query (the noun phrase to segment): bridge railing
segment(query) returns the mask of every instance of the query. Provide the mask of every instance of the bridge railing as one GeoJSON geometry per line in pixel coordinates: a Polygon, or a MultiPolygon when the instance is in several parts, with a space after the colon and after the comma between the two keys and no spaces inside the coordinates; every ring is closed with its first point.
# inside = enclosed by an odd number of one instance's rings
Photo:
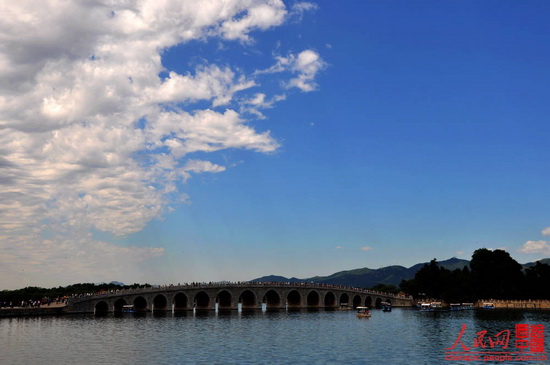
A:
{"type": "Polygon", "coordinates": [[[309,288],[330,289],[351,291],[361,293],[384,296],[399,299],[412,300],[412,296],[404,296],[391,293],[376,291],[357,287],[341,285],[316,283],[290,282],[276,282],[272,281],[262,282],[225,282],[196,282],[180,284],[173,284],[153,286],[146,286],[134,288],[118,289],[82,294],[76,294],[70,297],[72,303],[84,301],[101,297],[108,297],[132,294],[164,292],[168,290],[203,289],[215,287],[219,288],[228,287],[244,287],[248,288],[253,287],[286,287],[309,288]]]}

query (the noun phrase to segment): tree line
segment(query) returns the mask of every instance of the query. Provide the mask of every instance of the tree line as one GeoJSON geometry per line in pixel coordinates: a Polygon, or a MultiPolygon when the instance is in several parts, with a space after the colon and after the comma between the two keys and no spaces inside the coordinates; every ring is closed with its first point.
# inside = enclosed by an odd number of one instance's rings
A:
{"type": "Polygon", "coordinates": [[[421,268],[412,280],[403,280],[400,285],[401,290],[411,295],[417,299],[430,298],[442,299],[448,303],[463,302],[473,302],[480,299],[508,299],[512,300],[541,299],[550,299],[550,265],[537,261],[535,265],[524,270],[521,264],[516,261],[504,250],[491,250],[482,248],[474,251],[470,263],[470,267],[466,266],[462,269],[449,270],[439,266],[435,258],[421,268]]]}
{"type": "Polygon", "coordinates": [[[80,294],[93,293],[121,289],[126,289],[142,287],[151,287],[151,284],[137,284],[121,286],[121,285],[113,283],[106,284],[106,283],[99,284],[89,283],[79,283],[64,287],[48,288],[43,288],[31,286],[15,290],[4,290],[0,291],[0,303],[18,303],[22,301],[33,300],[39,300],[45,298],[61,298],[66,296],[69,297],[76,294],[80,294]]]}

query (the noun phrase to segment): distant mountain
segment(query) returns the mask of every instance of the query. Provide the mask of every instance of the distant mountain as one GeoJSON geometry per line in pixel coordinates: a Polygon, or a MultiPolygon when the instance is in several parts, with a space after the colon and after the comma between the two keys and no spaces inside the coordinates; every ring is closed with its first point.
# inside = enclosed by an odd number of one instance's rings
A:
{"type": "Polygon", "coordinates": [[[289,282],[296,283],[305,282],[306,280],[299,279],[292,277],[294,278],[287,278],[282,276],[270,275],[251,280],[249,281],[254,282],[289,282]]]}
{"type": "MultiPolygon", "coordinates": [[[[125,284],[121,282],[116,281],[112,281],[107,284],[110,285],[125,286],[125,284]]],[[[94,283],[94,285],[104,285],[108,283],[105,282],[98,282],[94,283]]]]}
{"type": "Polygon", "coordinates": [[[528,263],[522,265],[524,269],[534,266],[535,266],[536,262],[539,261],[542,264],[546,264],[550,265],[550,258],[544,258],[546,259],[536,260],[538,261],[528,263]]]}
{"type": "MultiPolygon", "coordinates": [[[[466,265],[469,269],[469,265],[470,261],[468,260],[459,259],[455,257],[454,257],[447,260],[442,261],[438,261],[438,265],[443,267],[449,270],[453,271],[456,269],[460,269],[462,270],[466,265]]],[[[427,263],[419,263],[409,268],[409,269],[412,273],[411,279],[412,278],[413,278],[417,271],[422,268],[425,264],[429,264],[427,263]]]]}
{"type": "MultiPolygon", "coordinates": [[[[408,268],[397,265],[389,266],[377,269],[363,268],[338,272],[328,276],[318,276],[302,279],[294,278],[288,278],[281,276],[271,275],[251,280],[251,281],[274,282],[291,282],[295,283],[306,282],[311,282],[323,284],[342,285],[370,288],[378,284],[391,285],[399,285],[403,279],[408,280],[413,278],[418,270],[428,263],[419,263],[408,268]]],[[[469,268],[469,261],[453,257],[447,260],[442,261],[438,261],[438,265],[452,271],[456,269],[462,270],[465,266],[469,268]]],[[[524,269],[534,266],[537,262],[530,262],[522,265],[524,269]]],[[[550,265],[550,257],[539,261],[550,265]]]]}
{"type": "MultiPolygon", "coordinates": [[[[389,266],[378,269],[363,268],[359,269],[338,272],[329,276],[317,276],[304,279],[290,278],[272,275],[255,279],[250,281],[312,282],[316,283],[339,285],[346,285],[367,288],[372,287],[378,284],[393,285],[399,285],[403,279],[412,279],[418,270],[423,267],[425,263],[420,263],[408,268],[397,265],[389,266]]],[[[461,269],[465,266],[469,266],[469,261],[455,258],[439,262],[437,264],[450,270],[461,269]]]]}

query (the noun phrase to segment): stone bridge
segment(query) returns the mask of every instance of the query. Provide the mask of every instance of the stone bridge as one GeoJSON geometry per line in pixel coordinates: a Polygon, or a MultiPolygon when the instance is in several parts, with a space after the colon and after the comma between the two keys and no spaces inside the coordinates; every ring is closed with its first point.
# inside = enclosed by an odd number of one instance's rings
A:
{"type": "Polygon", "coordinates": [[[354,308],[358,306],[379,307],[382,302],[389,302],[394,306],[412,306],[412,298],[362,289],[342,286],[317,284],[291,283],[223,283],[172,285],[153,288],[126,289],[92,294],[73,298],[69,302],[65,312],[88,313],[122,312],[125,306],[133,306],[133,311],[144,312],[208,310],[229,311],[233,310],[312,309],[327,309],[354,308]]]}

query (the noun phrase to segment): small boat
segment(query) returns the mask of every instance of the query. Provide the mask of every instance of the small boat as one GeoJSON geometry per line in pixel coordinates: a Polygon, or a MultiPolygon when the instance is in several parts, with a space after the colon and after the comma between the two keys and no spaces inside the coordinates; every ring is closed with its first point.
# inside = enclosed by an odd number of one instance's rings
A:
{"type": "Polygon", "coordinates": [[[483,307],[481,308],[486,309],[494,309],[495,307],[494,303],[486,302],[488,303],[483,303],[483,307]]]}
{"type": "Polygon", "coordinates": [[[462,305],[459,303],[451,303],[450,306],[450,310],[453,311],[458,311],[462,310],[462,305]]]}
{"type": "Polygon", "coordinates": [[[135,313],[136,311],[133,305],[123,305],[122,310],[123,313],[135,313]]]}
{"type": "Polygon", "coordinates": [[[391,312],[392,308],[391,303],[387,302],[385,302],[381,303],[381,304],[383,312],[391,312]]]}
{"type": "Polygon", "coordinates": [[[420,306],[420,311],[430,311],[431,308],[430,303],[421,303],[420,306]]]}
{"type": "Polygon", "coordinates": [[[349,303],[341,303],[339,309],[340,310],[350,310],[354,309],[352,307],[347,304],[349,303]]]}
{"type": "Polygon", "coordinates": [[[359,318],[367,318],[371,317],[371,314],[368,307],[356,307],[357,311],[356,316],[359,318]]]}
{"type": "Polygon", "coordinates": [[[441,302],[433,302],[429,303],[421,303],[420,310],[421,311],[435,312],[436,311],[443,311],[445,310],[442,305],[441,302]]]}
{"type": "Polygon", "coordinates": [[[462,309],[465,310],[473,310],[474,308],[474,303],[462,303],[462,309]]]}

